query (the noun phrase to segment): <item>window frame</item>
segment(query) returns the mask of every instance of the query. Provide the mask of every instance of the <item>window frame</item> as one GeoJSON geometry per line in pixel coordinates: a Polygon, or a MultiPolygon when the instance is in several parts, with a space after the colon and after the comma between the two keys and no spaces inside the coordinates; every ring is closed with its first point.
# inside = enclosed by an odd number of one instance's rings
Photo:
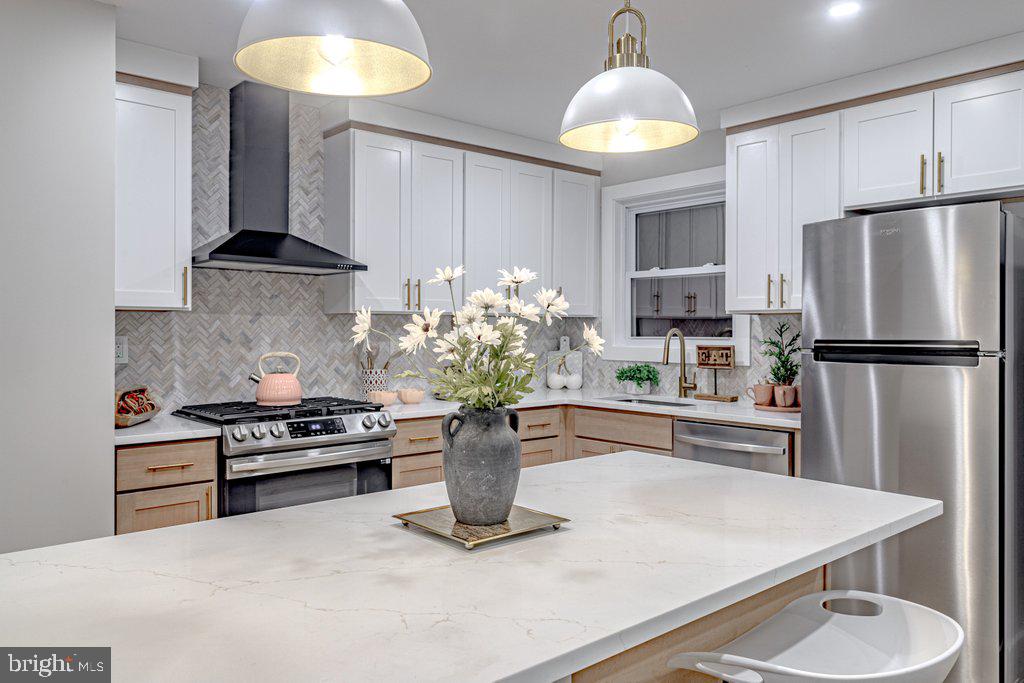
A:
{"type": "MultiPolygon", "coordinates": [[[[725,273],[725,265],[639,271],[635,270],[636,215],[648,212],[721,203],[725,202],[725,166],[710,168],[602,188],[601,253],[602,280],[612,286],[602,287],[602,333],[606,340],[604,356],[607,360],[656,362],[661,360],[663,339],[633,337],[631,304],[633,279],[642,278],[662,278],[692,275],[725,273]]],[[[750,362],[750,315],[733,314],[733,337],[695,337],[686,339],[686,363],[696,363],[696,344],[734,344],[736,365],[747,366],[750,362]]],[[[671,345],[670,362],[678,362],[678,345],[671,345]]]]}

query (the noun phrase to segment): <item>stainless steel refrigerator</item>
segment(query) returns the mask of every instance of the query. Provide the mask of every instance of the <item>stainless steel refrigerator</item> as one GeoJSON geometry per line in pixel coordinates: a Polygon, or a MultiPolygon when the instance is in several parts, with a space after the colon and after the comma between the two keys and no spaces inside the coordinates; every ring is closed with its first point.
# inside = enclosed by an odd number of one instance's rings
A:
{"type": "Polygon", "coordinates": [[[803,477],[940,499],[944,502],[943,516],[831,565],[829,576],[833,587],[876,591],[927,605],[956,619],[965,630],[965,646],[949,681],[1014,681],[1024,674],[1020,659],[1021,619],[1021,468],[1024,403],[1022,372],[1024,281],[1024,204],[985,202],[849,217],[803,227],[803,403],[801,469],[803,477]]]}

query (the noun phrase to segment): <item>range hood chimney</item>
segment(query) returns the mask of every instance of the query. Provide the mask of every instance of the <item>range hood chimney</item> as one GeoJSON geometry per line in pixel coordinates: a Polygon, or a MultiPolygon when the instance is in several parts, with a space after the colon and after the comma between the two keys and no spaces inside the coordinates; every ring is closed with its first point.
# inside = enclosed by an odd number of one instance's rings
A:
{"type": "Polygon", "coordinates": [[[289,92],[265,85],[244,80],[230,90],[229,233],[193,250],[193,266],[198,267],[325,275],[368,269],[365,265],[289,233],[289,92]]]}

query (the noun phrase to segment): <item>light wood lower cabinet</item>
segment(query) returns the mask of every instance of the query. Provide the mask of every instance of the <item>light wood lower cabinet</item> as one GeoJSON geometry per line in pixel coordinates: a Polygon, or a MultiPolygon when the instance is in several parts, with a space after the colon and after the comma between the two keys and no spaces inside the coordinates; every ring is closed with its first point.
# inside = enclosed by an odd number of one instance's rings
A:
{"type": "Polygon", "coordinates": [[[435,452],[422,454],[393,457],[392,462],[392,489],[395,489],[443,481],[444,477],[442,452],[435,452]]]}
{"type": "Polygon", "coordinates": [[[665,451],[671,451],[672,447],[673,418],[666,416],[650,415],[584,408],[574,408],[573,434],[577,436],[609,442],[665,451]]]}
{"type": "Polygon", "coordinates": [[[441,425],[443,417],[403,420],[396,422],[397,433],[393,442],[393,455],[400,456],[438,451],[442,448],[441,425]]]}
{"type": "Polygon", "coordinates": [[[669,456],[673,455],[670,450],[659,449],[613,442],[602,441],[580,437],[572,437],[572,445],[568,459],[577,459],[631,450],[669,456]]]}
{"type": "Polygon", "coordinates": [[[121,493],[116,495],[116,533],[121,534],[213,519],[216,511],[216,487],[213,481],[204,483],[170,487],[127,493],[121,493]]]}
{"type": "Polygon", "coordinates": [[[212,519],[217,516],[217,463],[218,451],[216,438],[119,447],[115,449],[115,533],[120,534],[212,519]]]}
{"type": "Polygon", "coordinates": [[[563,449],[561,436],[540,439],[522,441],[521,460],[522,467],[529,467],[557,462],[562,460],[563,449]]]}
{"type": "Polygon", "coordinates": [[[519,434],[522,440],[556,437],[562,434],[562,407],[557,407],[548,408],[528,409],[518,411],[520,419],[519,434]]]}

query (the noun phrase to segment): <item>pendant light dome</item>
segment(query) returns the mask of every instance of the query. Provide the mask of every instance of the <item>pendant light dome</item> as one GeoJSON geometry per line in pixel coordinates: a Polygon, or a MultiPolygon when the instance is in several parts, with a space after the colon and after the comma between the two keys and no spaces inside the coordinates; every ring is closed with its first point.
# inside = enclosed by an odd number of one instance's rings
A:
{"type": "Polygon", "coordinates": [[[247,13],[240,30],[234,62],[241,71],[255,80],[291,91],[325,95],[359,97],[379,96],[409,91],[425,84],[432,77],[425,40],[415,18],[402,0],[255,0],[247,13]]]}
{"type": "Polygon", "coordinates": [[[625,0],[625,6],[614,13],[608,25],[608,55],[603,73],[597,75],[580,88],[571,101],[563,118],[559,140],[565,146],[589,152],[616,153],[647,151],[680,145],[692,141],[700,134],[693,108],[686,94],[667,76],[650,68],[646,47],[646,20],[640,11],[631,7],[630,0],[625,0]],[[627,32],[614,41],[614,26],[616,19],[627,13],[635,15],[640,20],[641,36],[639,46],[635,36],[627,32]]]}

